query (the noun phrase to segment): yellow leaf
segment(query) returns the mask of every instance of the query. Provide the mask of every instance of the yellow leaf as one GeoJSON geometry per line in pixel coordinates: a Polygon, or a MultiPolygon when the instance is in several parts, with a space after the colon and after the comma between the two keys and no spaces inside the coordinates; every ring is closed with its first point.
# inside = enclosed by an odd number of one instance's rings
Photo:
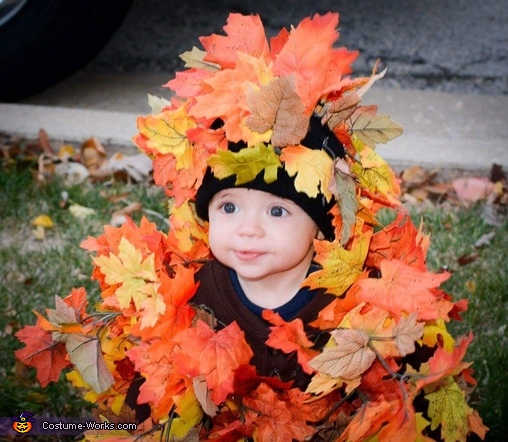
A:
{"type": "Polygon", "coordinates": [[[337,240],[331,243],[326,241],[315,241],[315,249],[316,253],[315,260],[324,268],[310,274],[301,285],[308,286],[312,289],[317,288],[326,288],[327,292],[339,296],[353,283],[362,272],[364,262],[368,251],[371,235],[370,231],[355,239],[350,250],[343,248],[337,240]]]}
{"type": "Polygon", "coordinates": [[[425,398],[429,401],[429,405],[427,413],[431,420],[431,430],[435,430],[441,424],[441,437],[446,442],[465,441],[469,431],[468,420],[467,416],[469,409],[463,392],[456,382],[451,382],[450,384],[426,395],[425,398]]]}
{"type": "Polygon", "coordinates": [[[179,248],[184,253],[188,252],[192,249],[194,242],[201,240],[207,243],[208,237],[206,229],[198,223],[193,206],[190,205],[189,200],[185,200],[180,206],[172,205],[170,208],[170,225],[178,242],[179,248]]]}
{"type": "Polygon", "coordinates": [[[40,215],[33,219],[32,224],[36,227],[50,228],[54,227],[54,224],[51,218],[47,215],[40,215]]]}
{"type": "Polygon", "coordinates": [[[425,345],[432,348],[437,344],[440,343],[447,352],[452,353],[455,346],[455,342],[453,337],[449,333],[446,328],[446,325],[443,319],[438,319],[434,321],[428,321],[424,327],[422,340],[425,345]]]}
{"type": "Polygon", "coordinates": [[[171,429],[170,431],[172,435],[179,438],[183,437],[200,422],[203,416],[203,412],[195,395],[193,388],[188,388],[184,394],[173,398],[176,405],[176,412],[179,417],[172,420],[171,429]]]}
{"type": "Polygon", "coordinates": [[[324,194],[328,201],[332,198],[332,193],[329,188],[333,172],[333,159],[323,150],[314,150],[301,145],[288,146],[283,149],[280,158],[284,163],[284,167],[290,176],[296,176],[295,181],[295,187],[297,191],[306,193],[309,197],[315,197],[320,193],[324,194]]]}
{"type": "Polygon", "coordinates": [[[221,151],[214,155],[210,156],[208,163],[213,170],[214,175],[221,180],[232,175],[236,175],[236,180],[235,185],[239,185],[247,183],[253,180],[262,171],[264,171],[264,180],[268,183],[275,181],[277,177],[277,171],[281,164],[279,158],[271,145],[265,145],[261,143],[252,147],[242,148],[239,152],[221,151]]]}
{"type": "Polygon", "coordinates": [[[84,219],[94,214],[95,214],[95,210],[81,205],[75,204],[73,204],[69,206],[69,210],[72,215],[76,218],[80,219],[84,219]]]}
{"type": "Polygon", "coordinates": [[[304,138],[307,133],[309,122],[309,116],[305,114],[305,108],[296,90],[294,75],[289,77],[277,77],[269,83],[257,89],[253,88],[249,89],[246,96],[247,104],[252,114],[246,120],[246,126],[252,130],[259,133],[264,133],[273,128],[273,133],[271,139],[272,144],[276,146],[281,147],[293,144],[297,144],[304,138]]]}
{"type": "Polygon", "coordinates": [[[354,136],[352,136],[353,143],[360,155],[360,162],[354,162],[351,167],[352,171],[357,178],[361,186],[373,193],[383,195],[393,203],[398,204],[397,196],[400,191],[398,183],[395,174],[388,164],[371,148],[363,144],[363,142],[354,136]]]}
{"type": "MultiPolygon", "coordinates": [[[[118,249],[119,251],[118,256],[112,253],[107,256],[103,255],[94,258],[94,262],[105,276],[106,283],[110,285],[121,284],[115,293],[121,308],[127,308],[132,299],[138,311],[148,295],[141,290],[148,284],[158,281],[157,273],[155,273],[155,256],[153,253],[143,259],[142,252],[133,245],[124,237],[122,237],[118,249]]],[[[159,311],[160,314],[165,311],[159,311]]]]}
{"type": "Polygon", "coordinates": [[[147,138],[146,143],[146,148],[150,153],[155,154],[162,155],[171,153],[175,156],[177,169],[192,167],[192,148],[187,136],[187,130],[195,128],[197,124],[194,119],[188,116],[184,104],[181,107],[175,110],[164,112],[154,116],[138,117],[137,124],[140,134],[147,138]]]}

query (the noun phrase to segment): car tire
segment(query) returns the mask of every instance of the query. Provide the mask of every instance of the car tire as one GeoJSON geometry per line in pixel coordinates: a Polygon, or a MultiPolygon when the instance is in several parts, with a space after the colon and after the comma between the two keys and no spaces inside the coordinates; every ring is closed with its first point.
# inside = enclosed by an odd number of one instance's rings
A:
{"type": "Polygon", "coordinates": [[[0,101],[7,102],[17,101],[35,94],[61,81],[90,62],[100,51],[118,28],[130,7],[132,0],[29,0],[16,14],[0,27],[0,101]]]}

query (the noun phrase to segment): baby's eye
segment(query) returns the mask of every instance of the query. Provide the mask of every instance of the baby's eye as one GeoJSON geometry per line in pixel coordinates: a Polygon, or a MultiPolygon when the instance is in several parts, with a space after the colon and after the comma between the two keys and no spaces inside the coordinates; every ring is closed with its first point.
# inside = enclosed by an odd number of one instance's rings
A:
{"type": "Polygon", "coordinates": [[[237,206],[233,203],[229,202],[225,202],[225,203],[221,205],[220,209],[225,213],[231,214],[229,213],[234,213],[238,210],[237,206]]]}
{"type": "Polygon", "coordinates": [[[276,217],[280,217],[284,216],[288,214],[287,210],[280,206],[275,206],[270,209],[270,215],[276,217]]]}

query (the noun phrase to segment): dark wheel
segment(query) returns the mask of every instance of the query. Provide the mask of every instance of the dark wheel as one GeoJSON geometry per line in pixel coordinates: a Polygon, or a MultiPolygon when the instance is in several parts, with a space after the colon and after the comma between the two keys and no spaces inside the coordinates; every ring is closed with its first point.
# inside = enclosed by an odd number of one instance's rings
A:
{"type": "Polygon", "coordinates": [[[43,90],[59,82],[84,66],[94,58],[112,36],[121,23],[133,0],[0,0],[0,101],[6,102],[20,100],[43,90]]]}

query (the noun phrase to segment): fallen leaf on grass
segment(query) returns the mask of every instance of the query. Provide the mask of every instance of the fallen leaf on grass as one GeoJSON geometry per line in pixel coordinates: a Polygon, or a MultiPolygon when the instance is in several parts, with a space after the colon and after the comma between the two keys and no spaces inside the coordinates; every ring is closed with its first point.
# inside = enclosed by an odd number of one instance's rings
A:
{"type": "Polygon", "coordinates": [[[87,140],[82,144],[81,148],[81,152],[82,160],[84,164],[88,169],[92,171],[99,168],[103,164],[107,157],[106,149],[103,146],[96,138],[92,137],[87,140]]]}
{"type": "Polygon", "coordinates": [[[91,173],[92,177],[97,179],[108,178],[113,175],[118,176],[119,172],[125,174],[127,179],[137,182],[141,182],[145,180],[150,176],[152,169],[152,161],[146,154],[124,155],[120,153],[116,153],[110,158],[102,164],[100,168],[91,173]]]}
{"type": "Polygon", "coordinates": [[[47,215],[38,215],[32,222],[35,228],[32,232],[34,237],[38,241],[42,241],[45,239],[46,229],[53,228],[54,224],[51,218],[47,215]]]}
{"type": "Polygon", "coordinates": [[[475,202],[487,198],[494,188],[494,184],[489,179],[482,177],[464,177],[453,180],[453,187],[460,200],[464,202],[475,202]]]}
{"type": "Polygon", "coordinates": [[[83,206],[77,204],[73,204],[69,206],[69,210],[71,214],[75,217],[79,219],[85,219],[90,216],[96,213],[94,209],[83,206]]]}
{"type": "Polygon", "coordinates": [[[495,231],[491,231],[491,232],[485,234],[480,237],[475,243],[475,248],[479,248],[490,245],[491,240],[495,237],[496,233],[495,231]]]}

